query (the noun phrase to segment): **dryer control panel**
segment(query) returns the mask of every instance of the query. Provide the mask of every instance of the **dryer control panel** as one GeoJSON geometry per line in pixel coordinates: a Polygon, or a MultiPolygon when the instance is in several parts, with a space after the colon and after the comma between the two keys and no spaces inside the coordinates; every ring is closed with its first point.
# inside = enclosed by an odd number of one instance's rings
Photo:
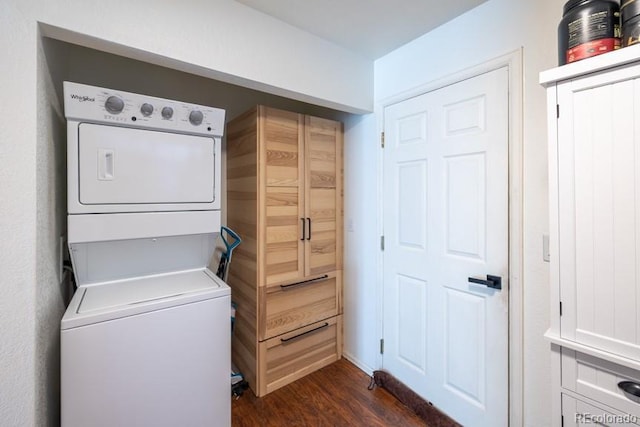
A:
{"type": "Polygon", "coordinates": [[[63,82],[64,94],[65,114],[68,120],[85,121],[97,123],[108,123],[121,126],[170,131],[200,135],[222,136],[224,131],[225,111],[222,109],[115,90],[108,89],[70,82],[63,82]]]}
{"type": "Polygon", "coordinates": [[[225,110],[216,108],[64,81],[65,113],[67,120],[67,198],[69,215],[150,212],[221,210],[221,140],[224,129],[225,110]]]}

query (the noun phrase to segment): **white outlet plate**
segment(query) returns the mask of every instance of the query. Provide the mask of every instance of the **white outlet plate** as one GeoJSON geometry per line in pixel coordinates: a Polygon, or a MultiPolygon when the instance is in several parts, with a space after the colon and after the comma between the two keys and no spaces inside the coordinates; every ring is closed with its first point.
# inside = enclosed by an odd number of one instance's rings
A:
{"type": "Polygon", "coordinates": [[[549,238],[549,234],[543,234],[543,261],[548,262],[550,262],[549,238]]]}

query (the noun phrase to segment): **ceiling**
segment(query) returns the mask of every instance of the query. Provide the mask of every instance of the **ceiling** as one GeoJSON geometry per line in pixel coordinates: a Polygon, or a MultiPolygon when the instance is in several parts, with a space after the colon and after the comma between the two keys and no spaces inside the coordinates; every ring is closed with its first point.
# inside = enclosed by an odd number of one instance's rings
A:
{"type": "Polygon", "coordinates": [[[487,0],[253,0],[235,0],[241,3],[360,54],[371,59],[377,59],[482,3],[487,0]]]}

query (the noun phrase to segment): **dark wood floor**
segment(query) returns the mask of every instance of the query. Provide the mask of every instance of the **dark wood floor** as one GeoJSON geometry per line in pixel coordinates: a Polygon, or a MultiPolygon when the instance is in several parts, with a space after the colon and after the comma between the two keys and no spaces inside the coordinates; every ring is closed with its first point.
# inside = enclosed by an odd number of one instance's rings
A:
{"type": "Polygon", "coordinates": [[[238,399],[232,401],[232,427],[262,426],[266,427],[297,426],[330,427],[341,426],[397,426],[408,427],[426,425],[412,411],[398,401],[384,389],[376,387],[371,391],[367,389],[371,378],[344,358],[291,384],[275,391],[262,398],[257,398],[249,389],[238,399]]]}

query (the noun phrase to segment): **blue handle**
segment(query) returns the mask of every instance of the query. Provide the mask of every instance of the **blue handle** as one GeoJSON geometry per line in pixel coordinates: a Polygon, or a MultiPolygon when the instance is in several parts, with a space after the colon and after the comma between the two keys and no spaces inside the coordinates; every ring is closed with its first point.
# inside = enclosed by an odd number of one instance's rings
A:
{"type": "Polygon", "coordinates": [[[242,240],[238,234],[237,234],[232,230],[227,227],[223,226],[222,225],[220,235],[226,247],[227,253],[228,254],[230,254],[242,241],[242,240]],[[226,231],[229,235],[235,239],[234,243],[229,244],[223,233],[226,231]]]}

